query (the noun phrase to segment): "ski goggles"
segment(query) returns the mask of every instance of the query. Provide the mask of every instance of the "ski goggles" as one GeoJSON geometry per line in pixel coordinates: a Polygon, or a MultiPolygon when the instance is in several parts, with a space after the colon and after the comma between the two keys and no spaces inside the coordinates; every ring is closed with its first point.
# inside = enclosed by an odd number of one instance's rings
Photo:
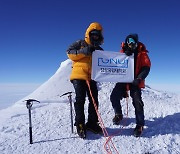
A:
{"type": "Polygon", "coordinates": [[[130,44],[136,44],[135,40],[132,38],[128,38],[127,43],[130,44]]]}
{"type": "Polygon", "coordinates": [[[99,36],[101,35],[101,31],[99,30],[94,30],[90,32],[90,35],[94,35],[99,36]]]}

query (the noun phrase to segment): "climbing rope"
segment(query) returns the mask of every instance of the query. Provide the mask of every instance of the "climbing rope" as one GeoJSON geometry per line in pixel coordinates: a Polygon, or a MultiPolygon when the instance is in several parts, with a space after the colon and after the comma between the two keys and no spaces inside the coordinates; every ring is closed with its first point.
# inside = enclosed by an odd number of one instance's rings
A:
{"type": "Polygon", "coordinates": [[[104,148],[108,154],[112,154],[111,148],[109,144],[110,141],[112,145],[112,147],[115,151],[117,154],[119,154],[119,153],[116,148],[113,142],[112,141],[112,137],[110,136],[109,135],[106,129],[102,119],[98,110],[98,108],[95,101],[93,96],[92,93],[90,86],[90,83],[87,79],[86,82],[88,86],[89,90],[93,103],[94,107],[98,117],[99,121],[100,124],[103,132],[103,134],[106,139],[106,141],[104,145],[104,148]]]}

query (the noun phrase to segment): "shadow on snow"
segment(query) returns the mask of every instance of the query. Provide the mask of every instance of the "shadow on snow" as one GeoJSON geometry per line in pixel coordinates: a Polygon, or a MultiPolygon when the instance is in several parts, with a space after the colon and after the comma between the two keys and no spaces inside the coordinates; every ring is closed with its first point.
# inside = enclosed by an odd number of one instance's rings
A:
{"type": "MultiPolygon", "coordinates": [[[[171,134],[175,135],[176,134],[180,134],[180,122],[179,124],[180,118],[180,113],[174,113],[176,114],[165,116],[167,117],[154,118],[154,120],[152,121],[146,120],[145,122],[146,124],[144,125],[148,128],[145,128],[143,132],[142,137],[147,137],[147,138],[158,135],[166,135],[171,134]]],[[[107,128],[107,130],[110,136],[119,136],[123,135],[127,136],[131,136],[133,133],[134,128],[127,128],[123,128],[123,125],[125,126],[124,127],[128,126],[130,124],[135,122],[135,118],[130,118],[126,119],[124,118],[122,122],[126,123],[125,124],[121,125],[120,124],[120,128],[116,128],[112,129],[113,128],[107,128]]]]}
{"type": "MultiPolygon", "coordinates": [[[[153,136],[161,135],[174,134],[180,134],[180,122],[179,124],[180,118],[180,113],[174,113],[176,114],[165,116],[167,117],[154,118],[154,121],[145,120],[146,124],[144,125],[148,128],[145,128],[143,132],[142,137],[146,137],[149,138],[153,136]]],[[[120,128],[106,128],[110,136],[132,136],[134,128],[123,128],[122,124],[121,126],[120,124],[120,128]]],[[[36,143],[42,143],[47,142],[58,141],[68,139],[74,139],[79,138],[77,134],[72,134],[77,136],[69,137],[65,137],[57,139],[44,140],[33,142],[36,143]]],[[[87,131],[87,136],[85,140],[95,140],[99,139],[103,137],[103,135],[98,134],[94,134],[91,132],[87,131]]],[[[124,122],[124,127],[125,127],[135,122],[135,118],[127,118],[129,119],[124,118],[122,122],[124,122]]]]}

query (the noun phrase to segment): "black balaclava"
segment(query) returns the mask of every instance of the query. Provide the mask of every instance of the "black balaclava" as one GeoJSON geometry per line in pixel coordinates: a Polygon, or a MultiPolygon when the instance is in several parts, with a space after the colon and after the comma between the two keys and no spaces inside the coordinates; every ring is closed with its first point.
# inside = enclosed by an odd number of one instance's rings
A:
{"type": "Polygon", "coordinates": [[[96,47],[100,45],[101,45],[103,38],[102,34],[100,30],[92,30],[89,34],[90,39],[91,43],[94,47],[96,47]],[[93,35],[94,36],[95,35],[99,37],[98,39],[94,39],[93,35]]]}

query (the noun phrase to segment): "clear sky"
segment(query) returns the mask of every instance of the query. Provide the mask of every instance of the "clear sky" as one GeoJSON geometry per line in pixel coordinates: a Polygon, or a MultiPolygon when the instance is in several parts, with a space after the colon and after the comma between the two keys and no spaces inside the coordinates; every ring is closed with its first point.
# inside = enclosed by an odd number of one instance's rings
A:
{"type": "Polygon", "coordinates": [[[42,83],[49,79],[55,72],[58,68],[61,62],[67,59],[66,50],[70,44],[78,39],[83,39],[86,29],[90,23],[96,21],[102,24],[104,31],[104,40],[103,49],[109,51],[119,51],[121,43],[129,33],[139,33],[139,40],[144,43],[149,51],[149,55],[151,59],[152,65],[151,71],[146,81],[151,84],[180,84],[180,59],[179,61],[180,53],[180,0],[174,0],[106,0],[93,0],[89,1],[83,0],[6,0],[0,0],[0,83],[42,83]]]}

